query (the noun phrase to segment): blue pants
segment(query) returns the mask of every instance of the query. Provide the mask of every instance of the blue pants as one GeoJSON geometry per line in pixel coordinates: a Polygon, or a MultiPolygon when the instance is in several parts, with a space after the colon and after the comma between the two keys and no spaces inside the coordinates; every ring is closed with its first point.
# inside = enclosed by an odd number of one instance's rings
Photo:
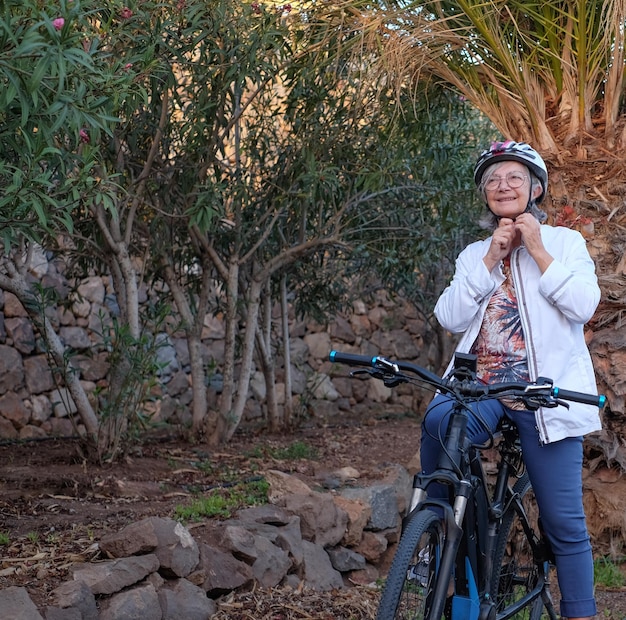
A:
{"type": "MultiPolygon", "coordinates": [[[[500,419],[506,415],[516,424],[519,432],[524,462],[535,494],[544,530],[555,556],[558,581],[561,594],[561,615],[567,618],[588,617],[596,614],[593,580],[593,562],[592,551],[586,525],[582,495],[582,437],[568,438],[541,446],[533,412],[512,410],[496,400],[488,400],[471,406],[474,414],[470,416],[467,432],[472,441],[479,443],[487,441],[489,435],[485,427],[495,430],[500,419]]],[[[441,448],[439,438],[445,436],[449,414],[452,408],[452,400],[446,396],[438,395],[429,406],[422,428],[421,451],[421,463],[424,473],[430,473],[435,469],[441,448]]]]}

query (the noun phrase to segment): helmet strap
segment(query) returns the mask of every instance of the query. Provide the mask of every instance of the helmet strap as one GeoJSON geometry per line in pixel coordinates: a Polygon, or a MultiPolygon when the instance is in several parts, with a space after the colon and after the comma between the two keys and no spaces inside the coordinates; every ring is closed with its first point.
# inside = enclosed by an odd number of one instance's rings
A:
{"type": "MultiPolygon", "coordinates": [[[[536,207],[536,200],[531,196],[530,195],[527,205],[525,209],[522,213],[527,213],[531,212],[533,207],[536,207]]],[[[503,216],[499,216],[494,213],[491,209],[486,201],[485,200],[485,204],[487,208],[493,215],[496,219],[497,223],[498,221],[499,223],[503,216]]]]}

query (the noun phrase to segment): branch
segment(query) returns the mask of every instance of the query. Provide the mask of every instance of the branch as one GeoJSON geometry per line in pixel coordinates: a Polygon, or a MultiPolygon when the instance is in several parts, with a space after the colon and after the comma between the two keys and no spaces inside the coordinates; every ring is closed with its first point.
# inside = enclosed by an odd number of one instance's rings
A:
{"type": "Polygon", "coordinates": [[[328,238],[317,238],[287,249],[285,251],[271,259],[266,265],[253,279],[262,282],[271,276],[271,275],[287,265],[292,264],[297,260],[303,256],[325,247],[349,247],[345,243],[334,237],[328,238]]]}
{"type": "Polygon", "coordinates": [[[270,233],[280,215],[281,215],[282,211],[278,211],[280,212],[275,213],[270,222],[263,233],[252,247],[244,256],[240,258],[239,263],[243,264],[248,261],[251,257],[269,236],[270,233]]]}
{"type": "Polygon", "coordinates": [[[226,265],[222,260],[212,244],[210,244],[206,238],[206,236],[201,233],[197,226],[192,226],[190,232],[200,245],[209,257],[212,262],[219,273],[224,282],[228,281],[229,275],[229,271],[226,265]]]}
{"type": "Polygon", "coordinates": [[[134,218],[139,204],[142,198],[147,181],[160,146],[161,139],[163,135],[163,131],[168,119],[169,90],[166,88],[163,92],[162,108],[158,126],[157,126],[150,150],[148,154],[143,168],[136,181],[137,187],[127,219],[127,224],[125,234],[125,243],[130,246],[134,218]]]}

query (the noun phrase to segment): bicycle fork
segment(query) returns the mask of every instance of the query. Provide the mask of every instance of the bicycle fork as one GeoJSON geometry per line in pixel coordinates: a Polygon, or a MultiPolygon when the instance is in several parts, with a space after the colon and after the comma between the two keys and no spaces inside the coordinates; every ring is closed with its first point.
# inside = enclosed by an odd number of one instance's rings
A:
{"type": "Polygon", "coordinates": [[[437,509],[443,511],[443,521],[445,525],[445,541],[432,599],[432,603],[428,617],[437,619],[442,617],[448,596],[448,591],[450,580],[453,576],[459,548],[463,534],[462,524],[469,499],[473,492],[470,482],[462,479],[458,484],[458,488],[453,506],[436,499],[428,500],[426,490],[420,486],[414,488],[410,506],[409,519],[413,510],[418,504],[431,505],[437,509]]]}

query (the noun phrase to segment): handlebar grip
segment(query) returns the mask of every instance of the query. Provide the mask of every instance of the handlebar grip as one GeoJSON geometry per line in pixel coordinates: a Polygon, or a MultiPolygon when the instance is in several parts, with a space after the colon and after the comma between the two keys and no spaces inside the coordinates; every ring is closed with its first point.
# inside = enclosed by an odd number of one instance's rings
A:
{"type": "Polygon", "coordinates": [[[582,393],[574,391],[566,390],[555,387],[552,391],[552,395],[556,398],[561,398],[565,400],[592,405],[602,409],[606,403],[606,395],[594,395],[582,393]]]}
{"type": "Polygon", "coordinates": [[[334,350],[329,353],[329,360],[334,363],[340,363],[353,366],[358,366],[373,367],[375,363],[376,357],[347,353],[334,350]]]}

